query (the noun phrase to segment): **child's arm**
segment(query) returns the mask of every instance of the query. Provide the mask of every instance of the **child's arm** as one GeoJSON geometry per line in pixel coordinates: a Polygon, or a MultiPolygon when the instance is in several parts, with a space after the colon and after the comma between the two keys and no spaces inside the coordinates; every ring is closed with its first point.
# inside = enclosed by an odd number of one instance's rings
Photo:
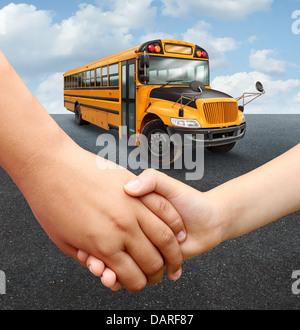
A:
{"type": "MultiPolygon", "coordinates": [[[[118,276],[119,281],[131,291],[141,290],[146,284],[148,279],[150,283],[157,283],[163,275],[165,261],[168,272],[171,276],[180,269],[182,257],[179,245],[172,231],[161,219],[150,212],[139,199],[134,199],[125,194],[123,185],[135,177],[133,174],[82,149],[63,132],[28,89],[0,51],[0,164],[11,177],[24,195],[37,219],[53,241],[63,252],[77,260],[78,249],[82,249],[103,260],[118,276]],[[96,166],[101,162],[102,171],[96,166]]],[[[180,218],[176,212],[176,230],[181,231],[180,218]]]]}
{"type": "MultiPolygon", "coordinates": [[[[243,235],[295,211],[300,209],[300,143],[291,150],[263,166],[247,174],[230,181],[205,193],[202,193],[155,170],[146,170],[136,179],[125,186],[125,191],[132,196],[142,196],[154,191],[169,200],[183,218],[187,232],[187,240],[181,244],[184,259],[188,259],[216,246],[223,241],[243,235]]],[[[151,209],[151,204],[144,204],[151,209]]]]}

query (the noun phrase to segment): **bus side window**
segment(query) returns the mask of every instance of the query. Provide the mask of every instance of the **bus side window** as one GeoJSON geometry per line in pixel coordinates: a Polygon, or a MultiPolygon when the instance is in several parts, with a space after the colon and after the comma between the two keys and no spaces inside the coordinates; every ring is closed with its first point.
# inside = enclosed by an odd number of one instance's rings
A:
{"type": "Polygon", "coordinates": [[[90,71],[87,71],[86,74],[86,87],[90,87],[90,71]]]}
{"type": "Polygon", "coordinates": [[[79,73],[78,76],[78,88],[81,88],[82,84],[82,73],[79,73]]]}
{"type": "Polygon", "coordinates": [[[99,87],[101,86],[101,68],[97,68],[96,71],[96,86],[99,87]]]}
{"type": "Polygon", "coordinates": [[[74,77],[74,87],[77,88],[78,88],[78,77],[77,73],[74,77]]]}
{"type": "Polygon", "coordinates": [[[118,64],[114,64],[109,66],[109,85],[112,86],[119,86],[119,66],[118,64]]]}
{"type": "Polygon", "coordinates": [[[108,86],[108,73],[107,66],[106,66],[102,68],[102,85],[104,86],[108,86]]]}
{"type": "Polygon", "coordinates": [[[86,72],[83,72],[82,75],[83,75],[82,82],[82,87],[86,87],[86,72]]]}
{"type": "Polygon", "coordinates": [[[90,86],[93,87],[95,86],[95,70],[91,70],[90,75],[90,86]]]}

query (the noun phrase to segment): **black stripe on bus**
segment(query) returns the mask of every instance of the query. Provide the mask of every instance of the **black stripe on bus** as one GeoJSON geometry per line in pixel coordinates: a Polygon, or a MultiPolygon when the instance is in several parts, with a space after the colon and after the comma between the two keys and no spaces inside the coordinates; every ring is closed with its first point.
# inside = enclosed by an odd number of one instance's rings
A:
{"type": "Polygon", "coordinates": [[[68,94],[63,95],[66,97],[73,97],[85,99],[90,99],[99,100],[115,102],[119,102],[119,99],[117,98],[100,97],[87,96],[83,95],[78,95],[68,94]]]}
{"type": "Polygon", "coordinates": [[[119,126],[114,125],[112,124],[108,124],[108,125],[110,129],[114,129],[119,130],[119,126]]]}
{"type": "Polygon", "coordinates": [[[89,108],[97,110],[102,111],[109,113],[115,114],[119,115],[119,111],[109,109],[105,108],[98,107],[84,104],[80,103],[80,106],[89,108]]]}

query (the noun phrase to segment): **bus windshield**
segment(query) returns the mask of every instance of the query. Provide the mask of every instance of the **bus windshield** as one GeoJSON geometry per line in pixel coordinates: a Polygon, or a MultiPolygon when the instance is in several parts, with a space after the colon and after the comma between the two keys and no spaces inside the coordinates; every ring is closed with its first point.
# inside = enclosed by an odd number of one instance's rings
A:
{"type": "Polygon", "coordinates": [[[195,60],[175,58],[155,56],[150,56],[149,77],[150,79],[149,84],[166,84],[187,85],[193,81],[199,81],[208,86],[209,84],[209,65],[208,61],[195,60]]]}

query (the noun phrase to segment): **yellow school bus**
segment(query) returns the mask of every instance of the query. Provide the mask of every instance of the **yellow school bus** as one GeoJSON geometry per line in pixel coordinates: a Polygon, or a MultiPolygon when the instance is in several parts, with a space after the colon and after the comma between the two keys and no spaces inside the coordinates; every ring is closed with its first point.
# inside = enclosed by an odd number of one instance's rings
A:
{"type": "Polygon", "coordinates": [[[238,105],[237,99],[219,91],[213,90],[210,85],[209,55],[204,49],[197,45],[186,42],[174,40],[153,40],[69,71],[64,74],[64,104],[65,108],[75,113],[75,120],[78,125],[91,123],[107,130],[114,129],[120,130],[120,127],[126,127],[126,134],[122,133],[119,137],[136,135],[136,143],[139,144],[140,136],[145,135],[149,142],[149,154],[157,154],[161,151],[159,145],[155,145],[155,139],[159,139],[161,134],[171,135],[176,133],[183,136],[189,134],[192,139],[201,134],[204,140],[204,146],[214,153],[224,153],[230,151],[245,134],[246,128],[245,118],[243,113],[244,107],[238,105]]]}

